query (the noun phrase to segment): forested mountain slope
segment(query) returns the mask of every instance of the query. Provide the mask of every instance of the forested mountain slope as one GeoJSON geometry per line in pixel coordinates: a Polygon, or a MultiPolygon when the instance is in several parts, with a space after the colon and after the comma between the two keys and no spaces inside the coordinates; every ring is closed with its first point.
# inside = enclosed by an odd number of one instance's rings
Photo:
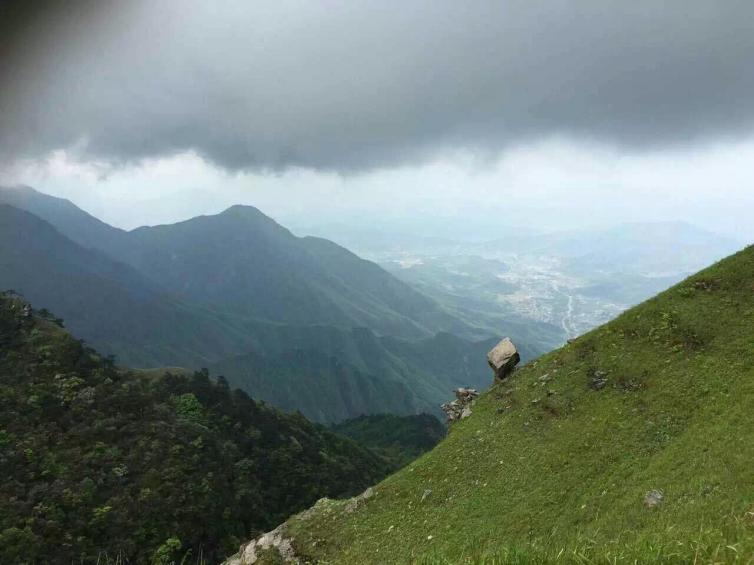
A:
{"type": "Polygon", "coordinates": [[[289,415],[259,403],[202,372],[185,375],[135,373],[119,369],[52,322],[26,313],[23,300],[0,295],[0,546],[0,563],[168,563],[186,558],[188,563],[217,561],[234,550],[249,531],[268,529],[291,513],[310,505],[319,497],[355,494],[385,475],[390,465],[373,453],[297,415],[289,415]]]}
{"type": "Polygon", "coordinates": [[[492,379],[484,355],[495,343],[494,339],[472,343],[444,332],[423,340],[410,340],[378,336],[368,328],[358,328],[348,331],[326,326],[266,326],[256,333],[255,351],[220,361],[209,366],[213,373],[225,375],[232,384],[285,409],[298,409],[309,418],[321,422],[332,422],[363,414],[387,412],[402,415],[424,412],[439,414],[439,405],[448,399],[453,389],[462,386],[485,388],[492,379]]]}
{"type": "Polygon", "coordinates": [[[361,445],[368,447],[377,452],[400,467],[412,461],[425,452],[433,448],[446,434],[446,427],[435,417],[429,414],[419,414],[410,416],[400,417],[390,414],[375,414],[347,420],[334,425],[330,429],[335,432],[353,439],[361,445]]]}
{"type": "MultiPolygon", "coordinates": [[[[373,264],[324,239],[297,237],[254,208],[236,206],[219,215],[199,217],[173,225],[140,228],[130,232],[112,228],[67,202],[26,188],[0,190],[0,202],[10,202],[32,213],[2,204],[0,289],[12,288],[64,318],[73,331],[104,354],[114,354],[121,364],[138,367],[172,366],[209,367],[256,398],[267,400],[286,409],[297,409],[316,421],[329,422],[371,413],[389,412],[403,414],[433,411],[459,386],[483,386],[490,379],[481,351],[489,347],[489,332],[458,320],[433,301],[373,264]]],[[[517,339],[522,353],[528,357],[544,352],[540,344],[517,339]]],[[[525,334],[519,324],[500,327],[500,333],[525,334]]]]}
{"type": "MultiPolygon", "coordinates": [[[[633,563],[750,562],[754,555],[754,475],[751,471],[754,455],[754,246],[709,268],[556,351],[527,364],[479,398],[470,417],[452,426],[448,437],[432,451],[375,487],[373,496],[360,500],[356,511],[346,512],[342,503],[324,501],[305,514],[291,519],[279,532],[306,562],[337,563],[633,563]]],[[[274,547],[261,562],[273,557],[274,547]]]]}

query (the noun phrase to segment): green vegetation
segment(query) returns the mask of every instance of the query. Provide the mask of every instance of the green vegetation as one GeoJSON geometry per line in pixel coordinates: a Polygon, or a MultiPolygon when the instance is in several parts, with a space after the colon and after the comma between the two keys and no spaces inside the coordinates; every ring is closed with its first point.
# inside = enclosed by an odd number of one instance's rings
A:
{"type": "Polygon", "coordinates": [[[331,564],[370,563],[444,564],[449,563],[752,563],[754,559],[754,336],[754,247],[750,247],[698,274],[562,348],[530,363],[480,397],[471,416],[453,426],[447,438],[431,451],[375,487],[375,494],[350,513],[342,501],[318,505],[312,512],[292,518],[285,527],[302,559],[331,564]]]}
{"type": "Polygon", "coordinates": [[[472,343],[447,333],[440,333],[429,339],[411,340],[378,336],[367,328],[358,328],[348,331],[326,326],[295,327],[275,326],[259,333],[258,346],[266,355],[251,353],[231,358],[208,366],[213,374],[225,374],[231,384],[286,410],[300,410],[307,418],[320,422],[336,422],[366,413],[391,413],[403,415],[425,412],[440,413],[438,406],[452,397],[452,390],[460,386],[484,387],[491,381],[491,373],[484,356],[497,340],[488,340],[472,343]]]}
{"type": "Polygon", "coordinates": [[[489,381],[489,373],[480,350],[488,347],[489,341],[471,341],[481,332],[449,314],[436,303],[375,265],[324,239],[297,237],[252,207],[234,207],[219,215],[195,218],[178,224],[124,232],[106,225],[66,202],[26,189],[0,189],[0,288],[15,288],[38,307],[47,307],[63,318],[73,333],[125,365],[139,367],[173,366],[210,368],[253,396],[287,410],[299,410],[308,418],[322,422],[338,421],[365,413],[385,412],[407,414],[436,410],[457,386],[478,386],[489,381]],[[456,337],[440,329],[466,334],[467,338],[456,337]]]}
{"type": "Polygon", "coordinates": [[[231,390],[223,378],[211,379],[206,371],[182,375],[156,371],[136,373],[122,370],[70,335],[55,322],[25,315],[22,300],[0,295],[0,539],[0,563],[129,563],[216,562],[237,549],[240,540],[269,528],[323,496],[353,495],[383,477],[390,468],[381,458],[348,439],[337,436],[297,414],[286,414],[250,399],[243,391],[231,390]]]}
{"type": "Polygon", "coordinates": [[[399,468],[412,461],[422,454],[432,449],[446,435],[446,429],[436,417],[428,414],[423,414],[401,417],[389,414],[380,414],[357,417],[331,426],[333,432],[349,437],[361,445],[369,448],[378,453],[391,463],[395,468],[399,468]]]}

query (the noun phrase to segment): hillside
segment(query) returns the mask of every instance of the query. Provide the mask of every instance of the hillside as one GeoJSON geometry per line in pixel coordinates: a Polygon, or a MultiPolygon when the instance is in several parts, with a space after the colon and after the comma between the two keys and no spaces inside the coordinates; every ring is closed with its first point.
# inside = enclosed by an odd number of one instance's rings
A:
{"type": "Polygon", "coordinates": [[[344,503],[324,500],[277,531],[305,561],[326,563],[631,563],[750,562],[754,555],[754,475],[750,472],[754,454],[754,293],[754,247],[750,247],[696,275],[569,344],[530,363],[480,397],[470,417],[453,426],[447,438],[432,451],[389,478],[346,510],[344,503]]]}
{"type": "Polygon", "coordinates": [[[49,224],[33,215],[0,203],[0,289],[15,289],[35,304],[49,309],[64,319],[72,331],[108,354],[117,354],[120,361],[139,366],[171,365],[204,366],[222,357],[240,353],[250,347],[251,337],[216,314],[176,299],[131,267],[113,260],[97,250],[85,248],[65,237],[49,224]]]}
{"type": "MultiPolygon", "coordinates": [[[[27,211],[1,204],[0,289],[12,288],[64,318],[74,333],[124,365],[143,368],[164,366],[209,367],[252,395],[325,423],[370,413],[389,412],[403,414],[435,410],[457,386],[478,386],[487,376],[481,352],[489,341],[478,341],[492,332],[460,321],[433,301],[375,265],[324,239],[297,237],[252,207],[234,207],[219,215],[195,218],[175,225],[124,231],[108,226],[68,202],[25,188],[0,190],[0,202],[11,202],[27,211]],[[444,327],[453,333],[436,333],[444,327]]],[[[497,330],[515,336],[524,355],[533,356],[545,350],[523,326],[510,323],[497,330]]]]}
{"type": "Polygon", "coordinates": [[[440,414],[439,406],[452,395],[451,391],[459,386],[480,387],[488,381],[489,372],[484,355],[494,343],[495,339],[472,342],[444,333],[422,340],[409,340],[378,336],[367,328],[358,328],[348,331],[326,326],[284,326],[265,325],[255,331],[255,348],[252,352],[222,360],[209,366],[213,373],[225,375],[231,384],[286,410],[298,409],[310,419],[320,422],[333,422],[365,414],[386,412],[403,415],[425,412],[440,414]]]}
{"type": "Polygon", "coordinates": [[[175,298],[130,266],[114,261],[97,250],[83,248],[37,217],[6,205],[0,205],[0,289],[17,289],[35,304],[43,305],[63,318],[72,331],[105,353],[117,353],[119,362],[145,367],[167,365],[208,367],[255,397],[287,410],[299,410],[315,421],[330,422],[375,412],[406,414],[436,410],[455,386],[479,386],[486,378],[487,369],[481,353],[488,348],[489,340],[473,343],[445,333],[417,341],[378,336],[366,328],[344,330],[334,326],[290,325],[241,319],[175,298]]]}
{"type": "Polygon", "coordinates": [[[0,204],[5,204],[28,212],[46,221],[71,240],[86,248],[97,249],[114,258],[126,248],[127,231],[112,227],[79,208],[70,201],[39,192],[28,186],[10,187],[0,186],[0,204]]]}
{"type": "Polygon", "coordinates": [[[378,266],[325,239],[310,237],[297,237],[252,206],[233,206],[221,214],[198,217],[174,224],[139,228],[128,232],[107,225],[65,200],[49,196],[27,187],[0,188],[0,202],[28,211],[53,225],[63,235],[84,247],[102,251],[113,260],[130,265],[161,288],[183,301],[246,318],[260,319],[277,323],[334,325],[343,328],[368,327],[382,334],[406,337],[426,337],[443,330],[478,337],[480,332],[443,311],[435,302],[394,277],[378,266]]]}
{"type": "Polygon", "coordinates": [[[23,301],[0,294],[0,469],[0,563],[167,563],[184,559],[193,564],[201,558],[212,564],[234,550],[249,531],[268,529],[291,513],[303,509],[320,497],[355,494],[385,475],[390,466],[379,456],[294,414],[288,415],[250,399],[245,393],[230,389],[225,381],[211,379],[205,371],[183,375],[122,371],[52,322],[24,314],[23,301]]]}
{"type": "Polygon", "coordinates": [[[347,420],[330,427],[333,432],[349,437],[359,444],[376,452],[399,468],[412,461],[420,455],[433,448],[446,434],[446,427],[435,417],[428,414],[419,414],[410,416],[400,417],[390,414],[375,414],[347,420]]]}
{"type": "Polygon", "coordinates": [[[318,324],[345,328],[368,327],[382,334],[414,338],[428,336],[439,330],[457,330],[468,332],[469,328],[441,310],[438,305],[374,264],[329,241],[316,238],[299,238],[251,206],[234,206],[216,216],[202,216],[172,225],[139,228],[129,233],[129,253],[122,258],[163,287],[192,302],[246,317],[295,325],[318,324]]]}

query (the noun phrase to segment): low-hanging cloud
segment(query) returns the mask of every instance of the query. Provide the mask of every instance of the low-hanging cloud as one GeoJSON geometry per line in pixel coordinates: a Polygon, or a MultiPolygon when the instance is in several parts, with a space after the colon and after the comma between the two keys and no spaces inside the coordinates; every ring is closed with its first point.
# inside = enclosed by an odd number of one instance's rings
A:
{"type": "Polygon", "coordinates": [[[153,0],[146,1],[58,3],[6,21],[0,66],[0,157],[5,160],[40,157],[55,149],[74,148],[82,158],[119,164],[192,150],[227,170],[301,167],[348,172],[420,162],[459,148],[495,153],[509,146],[560,135],[643,150],[742,136],[754,131],[754,3],[743,1],[710,2],[701,0],[594,2],[475,1],[345,2],[153,0]]]}

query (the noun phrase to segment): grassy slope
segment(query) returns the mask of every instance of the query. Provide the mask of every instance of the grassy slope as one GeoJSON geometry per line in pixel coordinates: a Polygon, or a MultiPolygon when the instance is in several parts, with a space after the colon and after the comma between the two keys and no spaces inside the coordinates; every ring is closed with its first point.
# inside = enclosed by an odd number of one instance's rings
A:
{"type": "Polygon", "coordinates": [[[340,502],[319,505],[313,517],[292,519],[287,527],[301,556],[327,563],[586,562],[675,562],[754,560],[754,398],[754,247],[750,247],[620,316],[616,320],[531,363],[481,397],[471,417],[454,426],[449,435],[437,448],[379,485],[374,496],[354,513],[341,512],[340,502]],[[663,491],[665,501],[656,509],[645,508],[642,498],[651,488],[663,491]],[[607,385],[600,391],[588,386],[595,371],[607,371],[607,385]]]}

